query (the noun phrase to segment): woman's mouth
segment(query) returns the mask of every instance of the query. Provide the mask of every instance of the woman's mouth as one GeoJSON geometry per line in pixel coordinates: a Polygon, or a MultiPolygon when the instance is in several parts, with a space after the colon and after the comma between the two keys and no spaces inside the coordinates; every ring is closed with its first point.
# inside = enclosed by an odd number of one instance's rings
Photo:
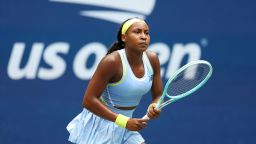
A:
{"type": "Polygon", "coordinates": [[[144,46],[148,47],[147,46],[149,45],[145,42],[141,42],[140,44],[139,42],[139,45],[144,46]]]}

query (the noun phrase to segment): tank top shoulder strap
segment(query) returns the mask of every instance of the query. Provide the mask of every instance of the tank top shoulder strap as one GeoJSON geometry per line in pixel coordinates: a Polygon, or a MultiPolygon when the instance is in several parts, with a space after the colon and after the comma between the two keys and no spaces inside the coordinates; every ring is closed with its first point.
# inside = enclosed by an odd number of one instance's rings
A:
{"type": "Polygon", "coordinates": [[[123,82],[125,78],[126,74],[126,66],[125,57],[125,53],[124,49],[119,50],[116,52],[118,52],[121,59],[123,71],[121,80],[120,80],[117,82],[113,83],[109,83],[110,86],[115,86],[123,82]]]}

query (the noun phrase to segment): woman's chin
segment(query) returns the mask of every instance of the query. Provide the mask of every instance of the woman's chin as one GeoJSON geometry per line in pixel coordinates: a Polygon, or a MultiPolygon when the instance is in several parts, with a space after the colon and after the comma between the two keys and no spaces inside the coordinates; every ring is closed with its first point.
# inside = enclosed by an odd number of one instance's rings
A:
{"type": "Polygon", "coordinates": [[[139,50],[142,52],[146,51],[148,47],[146,46],[142,46],[144,47],[140,47],[139,50]]]}

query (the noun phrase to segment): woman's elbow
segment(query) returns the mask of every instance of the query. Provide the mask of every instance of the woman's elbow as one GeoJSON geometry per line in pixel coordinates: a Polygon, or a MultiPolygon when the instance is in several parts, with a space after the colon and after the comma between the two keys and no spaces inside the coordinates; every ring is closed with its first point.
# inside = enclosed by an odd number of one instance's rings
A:
{"type": "Polygon", "coordinates": [[[83,104],[82,102],[83,107],[89,109],[92,104],[92,102],[91,98],[89,98],[85,96],[83,100],[83,104]]]}

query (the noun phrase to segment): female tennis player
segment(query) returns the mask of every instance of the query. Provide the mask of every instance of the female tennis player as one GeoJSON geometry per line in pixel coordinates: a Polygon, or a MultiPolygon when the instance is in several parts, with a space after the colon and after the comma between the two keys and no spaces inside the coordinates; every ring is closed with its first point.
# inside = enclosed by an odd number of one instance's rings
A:
{"type": "Polygon", "coordinates": [[[149,28],[145,21],[139,18],[132,18],[123,22],[117,34],[117,41],[112,46],[105,57],[100,62],[93,76],[90,81],[84,96],[83,102],[84,110],[68,124],[67,129],[70,132],[69,141],[79,144],[142,144],[146,142],[137,131],[141,130],[147,126],[147,119],[136,118],[132,118],[133,113],[140,102],[142,96],[146,94],[150,89],[152,93],[152,104],[149,105],[148,110],[148,115],[150,119],[158,118],[161,110],[154,110],[155,104],[161,96],[163,87],[160,75],[160,64],[156,53],[151,52],[147,50],[150,41],[149,28]]]}

